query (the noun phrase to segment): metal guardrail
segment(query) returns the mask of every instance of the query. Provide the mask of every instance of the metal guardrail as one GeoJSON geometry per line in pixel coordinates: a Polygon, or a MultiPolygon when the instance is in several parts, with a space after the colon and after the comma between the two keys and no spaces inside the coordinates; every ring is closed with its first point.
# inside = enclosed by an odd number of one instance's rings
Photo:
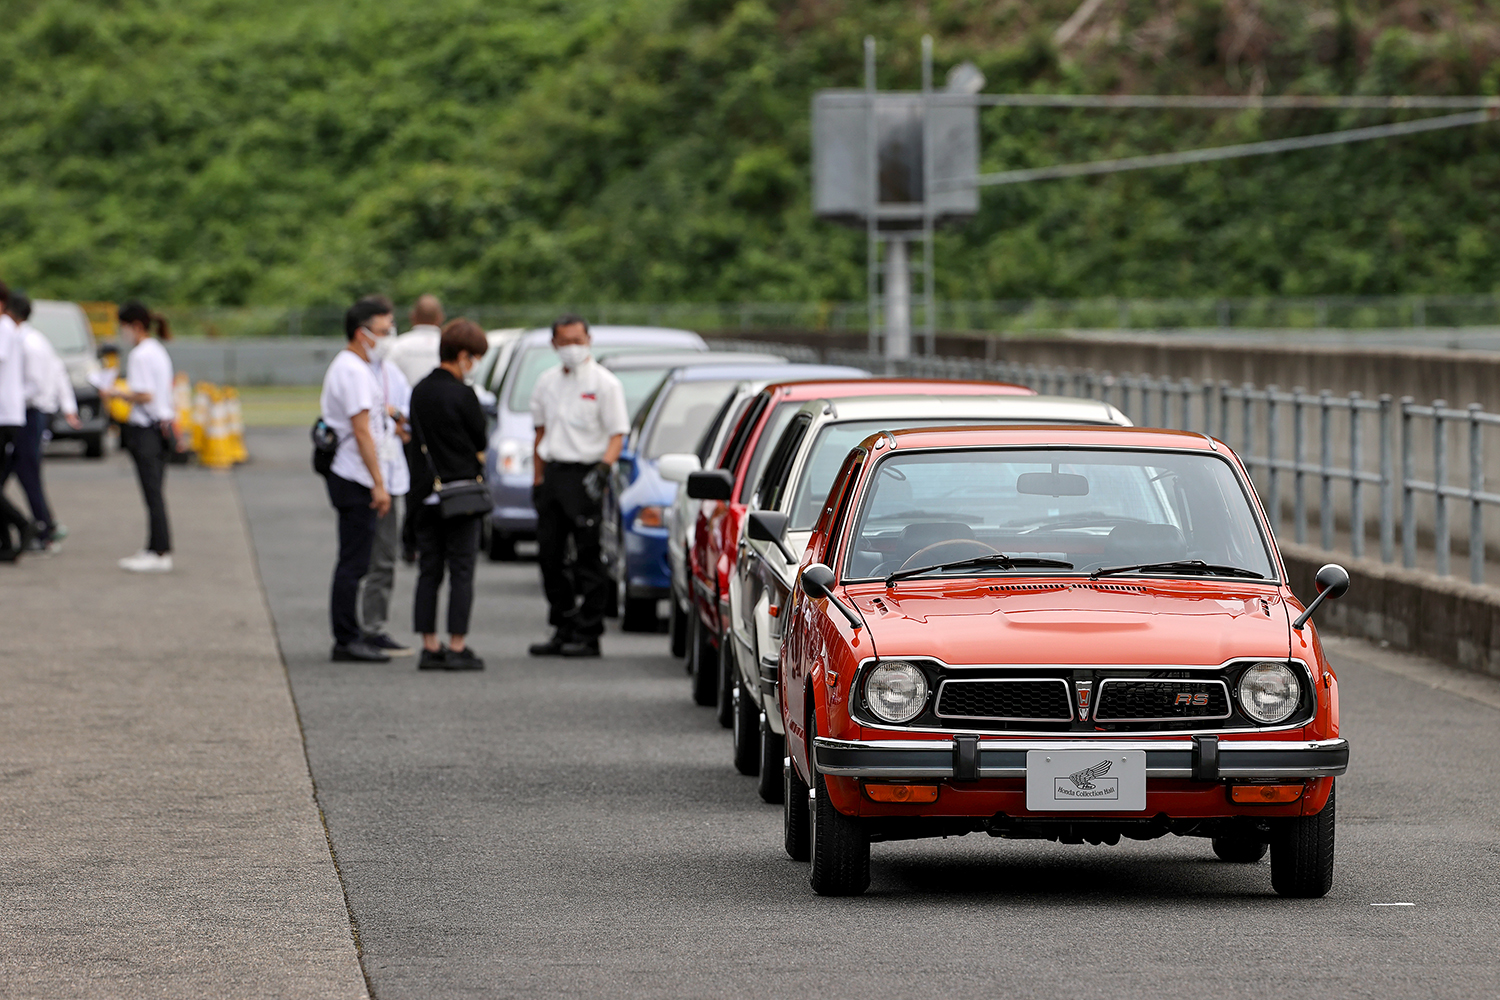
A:
{"type": "Polygon", "coordinates": [[[1500,493],[1486,491],[1484,427],[1500,425],[1500,414],[1484,412],[1477,403],[1460,410],[1441,400],[1423,406],[1410,397],[1369,399],[1356,392],[1346,396],[1207,380],[1175,379],[953,357],[916,357],[897,362],[863,352],[828,351],[825,360],[899,375],[1012,382],[1027,385],[1040,393],[1091,398],[1113,404],[1138,424],[1209,433],[1232,446],[1253,474],[1276,532],[1289,514],[1294,540],[1308,542],[1311,506],[1316,508],[1319,547],[1334,551],[1342,505],[1351,556],[1365,557],[1369,522],[1366,492],[1375,492],[1374,518],[1381,562],[1394,564],[1399,524],[1401,565],[1416,568],[1419,544],[1418,498],[1430,498],[1433,508],[1431,545],[1438,575],[1450,576],[1454,541],[1452,505],[1467,506],[1468,523],[1461,536],[1467,547],[1470,582],[1485,583],[1485,506],[1500,506],[1500,493]],[[1462,437],[1467,461],[1455,463],[1451,439],[1462,437]],[[1467,465],[1467,485],[1450,482],[1467,465]],[[1290,511],[1283,491],[1290,487],[1290,511]],[[1430,424],[1420,434],[1417,421],[1430,424]]]}

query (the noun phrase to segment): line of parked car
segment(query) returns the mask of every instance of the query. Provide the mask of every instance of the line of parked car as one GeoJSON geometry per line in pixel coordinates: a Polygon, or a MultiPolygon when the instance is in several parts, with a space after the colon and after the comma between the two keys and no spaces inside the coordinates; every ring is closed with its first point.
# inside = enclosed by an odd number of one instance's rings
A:
{"type": "MultiPolygon", "coordinates": [[[[1335,831],[1334,778],[1347,770],[1349,743],[1339,735],[1338,685],[1309,619],[1320,602],[1347,590],[1348,574],[1331,564],[1318,573],[1318,598],[1305,607],[1291,591],[1267,518],[1244,466],[1226,445],[1201,434],[1134,428],[1119,410],[1099,401],[1043,396],[1011,384],[875,378],[857,369],[792,363],[776,355],[712,352],[691,332],[598,327],[594,354],[624,381],[634,423],[606,501],[605,548],[624,630],[655,631],[664,623],[691,679],[691,696],[731,731],[729,762],[783,809],[784,850],[810,865],[812,888],[823,895],[860,894],[869,884],[871,843],[972,833],[1093,844],[1175,835],[1206,837],[1221,860],[1255,864],[1271,853],[1271,887],[1285,897],[1320,897],[1331,888],[1335,831]]],[[[496,398],[497,424],[491,443],[492,557],[508,559],[536,524],[530,505],[530,387],[552,359],[545,330],[513,337],[503,372],[494,361],[481,375],[496,398]]]]}

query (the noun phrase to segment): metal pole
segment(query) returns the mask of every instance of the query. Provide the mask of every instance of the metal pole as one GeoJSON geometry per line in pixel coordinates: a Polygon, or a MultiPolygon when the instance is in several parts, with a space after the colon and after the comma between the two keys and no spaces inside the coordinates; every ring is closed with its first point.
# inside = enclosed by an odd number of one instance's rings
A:
{"type": "Polygon", "coordinates": [[[1483,533],[1482,502],[1479,497],[1483,489],[1484,474],[1482,455],[1482,425],[1479,420],[1480,404],[1472,403],[1469,407],[1469,461],[1470,515],[1469,534],[1470,582],[1479,586],[1484,583],[1485,539],[1483,533]]]}
{"type": "Polygon", "coordinates": [[[923,179],[923,232],[924,320],[923,327],[926,355],[935,354],[935,315],[934,222],[932,201],[933,153],[931,120],[932,108],[933,40],[929,34],[922,37],[923,141],[922,173],[923,179]]]}
{"type": "Polygon", "coordinates": [[[909,241],[905,237],[893,235],[887,239],[886,265],[884,287],[884,335],[885,356],[888,361],[907,360],[911,354],[909,241]]]}
{"type": "Polygon", "coordinates": [[[873,355],[880,350],[880,297],[879,288],[880,274],[878,222],[877,218],[879,201],[877,120],[876,109],[876,43],[873,36],[865,36],[864,43],[865,83],[866,180],[867,260],[867,290],[868,350],[873,355]]]}
{"type": "Polygon", "coordinates": [[[1432,404],[1433,421],[1434,471],[1433,477],[1435,506],[1434,523],[1436,564],[1437,574],[1447,577],[1450,573],[1450,533],[1446,497],[1443,492],[1447,478],[1446,432],[1443,411],[1447,405],[1446,400],[1437,400],[1432,404]]]}
{"type": "Polygon", "coordinates": [[[1402,498],[1402,565],[1406,568],[1415,568],[1416,557],[1415,501],[1412,483],[1414,479],[1413,425],[1413,418],[1410,409],[1414,399],[1405,395],[1401,400],[1402,498]]]}
{"type": "Polygon", "coordinates": [[[1227,445],[1229,440],[1230,412],[1229,398],[1231,389],[1227,380],[1221,380],[1218,388],[1219,406],[1218,413],[1220,425],[1219,439],[1227,445]]]}
{"type": "Polygon", "coordinates": [[[1362,462],[1361,413],[1359,406],[1362,396],[1358,391],[1349,394],[1350,410],[1350,455],[1349,459],[1351,496],[1350,503],[1351,554],[1356,558],[1362,558],[1364,554],[1364,524],[1361,473],[1362,462]]]}
{"type": "Polygon", "coordinates": [[[1380,524],[1381,562],[1388,564],[1394,561],[1394,496],[1391,451],[1394,443],[1391,436],[1392,396],[1384,393],[1379,400],[1380,524]]]}
{"type": "Polygon", "coordinates": [[[1280,477],[1276,462],[1278,447],[1277,425],[1278,421],[1278,409],[1276,397],[1278,386],[1269,385],[1266,394],[1266,432],[1268,463],[1267,472],[1267,504],[1270,514],[1273,532],[1279,535],[1281,523],[1280,477]]]}
{"type": "Polygon", "coordinates": [[[1323,389],[1319,395],[1320,417],[1320,474],[1321,478],[1320,507],[1320,543],[1323,549],[1332,550],[1334,542],[1334,523],[1332,497],[1332,481],[1330,470],[1332,458],[1331,435],[1331,392],[1323,389]]]}
{"type": "Polygon", "coordinates": [[[1302,544],[1306,543],[1306,506],[1305,473],[1306,457],[1304,387],[1294,388],[1293,400],[1294,472],[1293,480],[1294,496],[1294,538],[1297,543],[1302,544]]]}
{"type": "Polygon", "coordinates": [[[1253,428],[1252,409],[1253,405],[1252,394],[1254,388],[1253,383],[1246,382],[1242,383],[1242,447],[1241,452],[1242,460],[1248,464],[1252,456],[1253,428]]]}

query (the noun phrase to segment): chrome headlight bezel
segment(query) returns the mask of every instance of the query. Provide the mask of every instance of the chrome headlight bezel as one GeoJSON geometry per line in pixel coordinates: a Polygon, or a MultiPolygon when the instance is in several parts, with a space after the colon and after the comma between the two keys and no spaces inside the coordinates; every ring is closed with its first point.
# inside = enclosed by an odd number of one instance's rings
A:
{"type": "Polygon", "coordinates": [[[1302,703],[1302,681],[1297,672],[1287,663],[1279,661],[1259,661],[1247,668],[1240,677],[1236,690],[1236,699],[1240,709],[1247,718],[1258,725],[1269,726],[1284,723],[1297,713],[1302,703]],[[1257,693],[1268,694],[1280,699],[1279,707],[1270,707],[1272,699],[1266,698],[1256,701],[1257,693]]]}
{"type": "Polygon", "coordinates": [[[924,671],[913,663],[903,660],[878,661],[866,674],[863,680],[863,698],[866,708],[876,720],[893,725],[905,724],[918,717],[926,707],[931,688],[924,671]]]}

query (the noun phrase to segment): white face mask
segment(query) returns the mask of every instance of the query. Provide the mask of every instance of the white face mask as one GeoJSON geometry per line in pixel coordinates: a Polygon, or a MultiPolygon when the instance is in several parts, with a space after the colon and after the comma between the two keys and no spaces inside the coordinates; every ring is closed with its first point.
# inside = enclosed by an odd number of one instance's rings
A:
{"type": "Polygon", "coordinates": [[[567,345],[555,349],[565,368],[575,370],[588,360],[590,356],[590,348],[586,345],[567,345]]]}
{"type": "Polygon", "coordinates": [[[381,336],[375,336],[372,331],[366,329],[366,333],[374,343],[368,350],[371,360],[383,361],[389,355],[394,339],[391,335],[381,336]]]}

